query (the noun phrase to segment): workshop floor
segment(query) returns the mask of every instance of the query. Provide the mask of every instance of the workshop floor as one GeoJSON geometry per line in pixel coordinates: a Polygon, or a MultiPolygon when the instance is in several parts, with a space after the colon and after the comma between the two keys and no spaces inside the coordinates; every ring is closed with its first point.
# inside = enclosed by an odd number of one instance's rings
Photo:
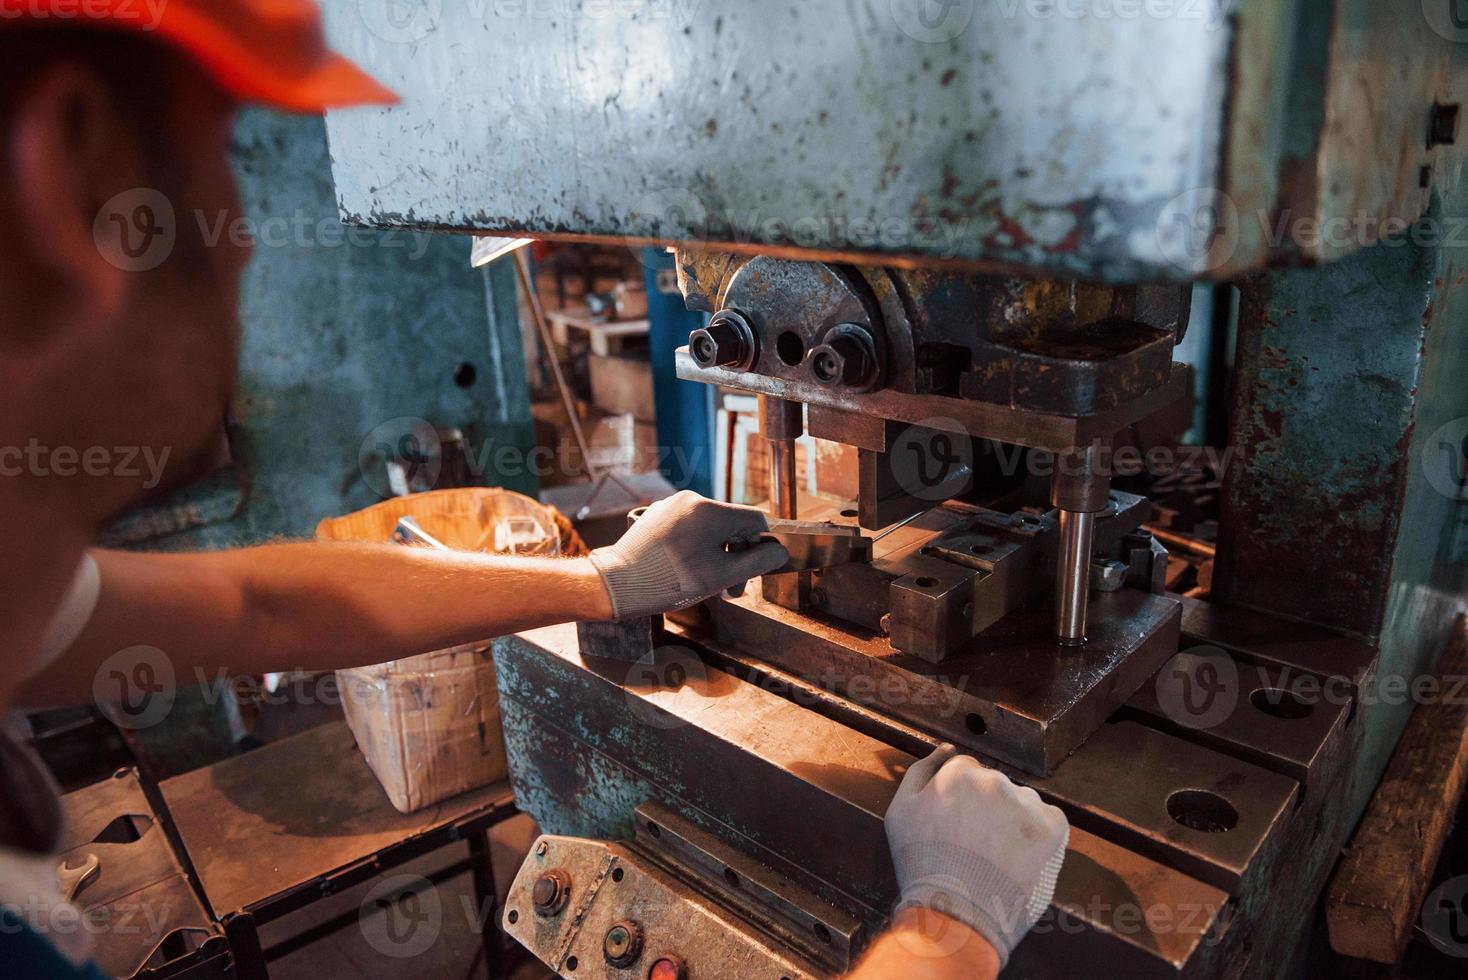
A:
{"type": "MultiPolygon", "coordinates": [[[[321,980],[325,977],[385,979],[433,977],[437,980],[485,980],[487,974],[480,953],[480,937],[471,914],[473,899],[471,879],[467,872],[437,885],[441,913],[438,938],[420,954],[409,957],[389,955],[401,951],[381,942],[380,937],[413,928],[398,905],[379,911],[270,963],[271,980],[321,980]],[[373,916],[394,916],[389,923],[371,922],[373,916]]],[[[360,905],[375,882],[369,883],[319,902],[262,930],[262,942],[267,948],[360,905]]],[[[533,822],[523,815],[498,826],[490,837],[499,893],[502,897],[536,835],[533,822]]],[[[392,875],[409,874],[427,875],[464,857],[460,848],[448,848],[394,870],[392,875]]],[[[541,980],[553,976],[531,957],[513,970],[513,980],[541,980]]]]}

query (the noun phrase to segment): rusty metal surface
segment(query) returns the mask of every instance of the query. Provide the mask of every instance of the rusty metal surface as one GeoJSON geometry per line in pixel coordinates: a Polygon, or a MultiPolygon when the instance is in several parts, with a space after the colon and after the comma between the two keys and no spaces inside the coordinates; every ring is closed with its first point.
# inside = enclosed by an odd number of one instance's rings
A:
{"type": "Polygon", "coordinates": [[[1120,721],[1104,725],[1049,776],[1027,780],[1037,791],[1066,810],[1071,822],[1235,895],[1243,890],[1250,872],[1280,840],[1297,798],[1298,785],[1294,780],[1130,721],[1120,721]]]}
{"type": "MultiPolygon", "coordinates": [[[[617,680],[624,666],[579,655],[570,629],[551,628],[504,639],[496,650],[506,734],[518,800],[550,832],[613,840],[633,838],[636,808],[655,800],[740,851],[879,929],[896,893],[880,819],[911,756],[757,685],[706,666],[697,678],[679,685],[625,687],[617,680]]],[[[1054,976],[1054,965],[1104,964],[1114,975],[1145,978],[1195,976],[1202,959],[1228,933],[1227,893],[1078,828],[1074,829],[1051,911],[1016,954],[1011,970],[1015,976],[1054,976]]]]}
{"type": "Polygon", "coordinates": [[[1061,648],[1054,642],[1048,607],[1033,605],[1012,614],[940,665],[897,652],[881,635],[866,635],[747,596],[736,600],[710,600],[707,634],[712,640],[754,654],[785,670],[959,744],[1034,773],[1050,772],[1175,652],[1180,614],[1173,600],[1132,590],[1097,594],[1092,642],[1083,648],[1061,648]]]}
{"type": "Polygon", "coordinates": [[[1230,926],[1231,910],[1229,894],[1077,827],[1071,828],[1067,851],[1050,910],[1015,949],[1003,976],[1047,980],[1062,976],[1115,976],[1135,980],[1179,980],[1204,976],[1206,953],[1221,946],[1230,926]]]}
{"type": "Polygon", "coordinates": [[[547,835],[539,838],[509,888],[502,925],[505,931],[563,977],[590,975],[620,980],[645,977],[655,962],[664,957],[676,957],[685,963],[691,977],[781,977],[797,980],[835,975],[801,958],[775,937],[765,936],[685,882],[625,846],[613,843],[547,835]],[[537,912],[533,896],[536,881],[547,871],[559,871],[569,882],[570,895],[565,908],[550,915],[537,912]],[[607,934],[617,924],[635,925],[641,952],[625,967],[607,961],[604,947],[607,934]]]}
{"type": "MultiPolygon", "coordinates": [[[[1051,977],[1070,968],[1090,975],[1100,963],[1123,962],[1129,977],[1202,976],[1199,949],[1217,949],[1229,927],[1232,909],[1229,894],[1073,825],[1067,855],[1052,907],[1034,930],[1035,936],[1017,949],[1008,969],[1015,976],[1051,977]],[[1160,916],[1161,928],[1151,929],[1148,918],[1160,916]],[[1126,948],[1128,955],[1117,954],[1113,941],[1126,948]]],[[[733,649],[700,647],[711,663],[852,729],[880,739],[916,757],[929,753],[940,739],[733,649]]]]}
{"type": "Polygon", "coordinates": [[[139,970],[165,939],[179,932],[179,949],[192,950],[223,935],[220,928],[196,897],[162,825],[144,793],[136,770],[124,769],[108,779],[64,795],[60,800],[65,818],[58,861],[77,868],[91,854],[100,861],[97,875],[82,885],[73,901],[82,914],[92,942],[91,956],[107,975],[130,977],[139,970]]]}
{"type": "Polygon", "coordinates": [[[662,616],[650,616],[610,622],[576,622],[578,639],[582,646],[597,649],[601,655],[631,662],[647,657],[660,641],[662,636],[662,616]]]}
{"type": "Polygon", "coordinates": [[[786,381],[795,393],[815,385],[859,392],[885,387],[908,393],[955,395],[1031,411],[1070,416],[1094,415],[1138,397],[1168,381],[1173,346],[1187,328],[1189,288],[1154,285],[1108,285],[1056,279],[1017,279],[948,272],[859,267],[682,249],[677,252],[680,287],[690,308],[735,318],[750,334],[754,357],[700,360],[703,368],[722,366],[786,381]],[[872,366],[848,379],[820,369],[833,346],[844,342],[872,366]]]}
{"type": "Polygon", "coordinates": [[[1177,596],[1182,608],[1182,632],[1190,641],[1223,647],[1242,661],[1282,670],[1303,671],[1325,678],[1340,678],[1355,689],[1365,682],[1376,667],[1378,649],[1375,645],[1319,626],[1193,597],[1177,596]]]}
{"type": "Polygon", "coordinates": [[[302,885],[311,887],[322,876],[350,866],[382,850],[471,817],[510,810],[515,804],[504,782],[473,790],[407,815],[395,810],[359,752],[345,722],[332,722],[250,752],[161,782],[160,787],[211,906],[220,915],[258,908],[302,885]],[[272,860],[260,861],[259,855],[269,853],[272,860]]]}
{"type": "Polygon", "coordinates": [[[679,816],[675,811],[655,803],[647,803],[637,809],[636,847],[651,858],[688,878],[697,879],[702,890],[711,894],[808,959],[840,972],[850,968],[870,937],[862,922],[771,870],[679,816]]]}
{"type": "Polygon", "coordinates": [[[341,207],[350,220],[383,224],[642,240],[726,241],[769,252],[782,249],[1048,265],[1079,273],[1123,272],[1138,280],[1172,269],[1157,230],[1171,200],[1192,188],[1223,184],[1220,153],[1235,21],[1207,5],[1169,4],[1165,15],[1120,17],[985,4],[932,8],[912,1],[810,9],[776,3],[637,3],[621,6],[574,0],[547,18],[532,4],[418,4],[395,15],[347,6],[327,11],[331,41],[405,98],[399,107],[328,114],[341,207]]]}
{"type": "Polygon", "coordinates": [[[1296,780],[1307,795],[1320,792],[1338,774],[1333,762],[1343,749],[1356,691],[1344,685],[1332,690],[1313,674],[1237,662],[1215,647],[1190,647],[1185,643],[1182,652],[1197,651],[1202,655],[1213,656],[1232,667],[1222,669],[1219,686],[1209,697],[1217,697],[1217,705],[1206,699],[1196,702],[1201,711],[1191,711],[1179,704],[1180,685],[1197,674],[1180,663],[1180,673],[1167,677],[1168,668],[1145,684],[1127,703],[1126,715],[1173,735],[1223,752],[1296,780]],[[1159,677],[1167,692],[1167,705],[1158,700],[1159,677]]]}
{"type": "MultiPolygon", "coordinates": [[[[935,395],[917,398],[886,390],[852,394],[816,385],[802,387],[797,400],[850,413],[913,423],[966,435],[978,434],[996,441],[1035,448],[1063,450],[1101,440],[1185,396],[1191,385],[1188,367],[1175,363],[1165,385],[1107,412],[1079,418],[1024,411],[988,403],[935,395]]],[[[677,350],[677,377],[762,394],[796,398],[790,386],[778,379],[718,368],[700,369],[692,360],[685,347],[677,350]]]]}
{"type": "Polygon", "coordinates": [[[1418,407],[1426,325],[1434,294],[1432,252],[1405,240],[1395,246],[1366,250],[1320,270],[1276,272],[1243,283],[1231,435],[1232,457],[1225,482],[1213,592],[1219,599],[1371,637],[1380,632],[1401,518],[1399,507],[1409,475],[1408,452],[1418,407]]]}
{"type": "MultiPolygon", "coordinates": [[[[1046,777],[1019,771],[1018,778],[1067,811],[1072,823],[1122,843],[1154,860],[1236,895],[1290,816],[1297,792],[1297,782],[1221,751],[1186,743],[1168,734],[1132,722],[1097,723],[1100,727],[1046,777]],[[1234,821],[1224,829],[1197,829],[1219,808],[1234,821]]],[[[875,696],[863,697],[862,684],[851,698],[879,719],[912,717],[912,703],[918,703],[916,714],[927,718],[920,726],[932,732],[938,719],[951,719],[964,709],[956,692],[948,692],[948,703],[937,703],[938,694],[875,672],[868,679],[875,696]]],[[[811,688],[844,697],[840,684],[831,684],[831,673],[804,669],[798,701],[850,723],[851,712],[834,711],[811,688]]],[[[968,729],[962,739],[939,736],[968,746],[991,762],[1014,763],[992,750],[994,743],[968,729]]],[[[740,656],[707,639],[700,646],[723,656],[740,656]]],[[[691,625],[680,630],[687,638],[707,635],[691,625]]],[[[894,737],[880,721],[874,731],[889,741],[894,737]]],[[[898,732],[896,740],[910,745],[911,733],[898,732]]],[[[761,652],[759,660],[778,659],[761,652]]]]}
{"type": "Polygon", "coordinates": [[[573,627],[555,627],[498,640],[495,653],[506,738],[512,753],[533,750],[536,762],[511,767],[517,801],[528,802],[545,829],[584,836],[631,839],[634,808],[649,799],[676,807],[682,815],[760,857],[775,870],[867,921],[889,907],[895,883],[880,819],[895,787],[894,776],[910,759],[903,752],[792,705],[782,697],[709,667],[686,648],[664,646],[650,662],[630,664],[580,655],[573,627]],[[573,800],[580,815],[548,822],[535,808],[537,800],[573,800]],[[840,836],[812,830],[843,825],[840,836]],[[819,869],[819,879],[801,868],[819,869]]]}

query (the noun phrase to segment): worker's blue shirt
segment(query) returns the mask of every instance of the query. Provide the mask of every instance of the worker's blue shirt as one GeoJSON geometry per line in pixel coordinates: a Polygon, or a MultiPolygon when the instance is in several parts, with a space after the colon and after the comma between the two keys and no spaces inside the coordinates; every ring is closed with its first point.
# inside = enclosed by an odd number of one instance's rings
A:
{"type": "Polygon", "coordinates": [[[58,789],[37,757],[6,730],[0,727],[0,978],[83,978],[99,980],[103,975],[93,962],[82,962],[87,946],[86,924],[80,913],[65,904],[53,871],[59,861],[62,811],[58,789]]]}
{"type": "Polygon", "coordinates": [[[105,980],[104,976],[95,964],[90,961],[81,966],[74,964],[48,940],[37,933],[12,909],[0,907],[0,964],[4,965],[0,971],[9,980],[52,980],[105,980]]]}

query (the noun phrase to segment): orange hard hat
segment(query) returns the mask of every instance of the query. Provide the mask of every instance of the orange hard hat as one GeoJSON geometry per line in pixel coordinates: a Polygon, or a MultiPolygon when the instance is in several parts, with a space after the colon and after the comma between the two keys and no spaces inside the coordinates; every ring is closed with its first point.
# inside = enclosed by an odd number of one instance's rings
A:
{"type": "Polygon", "coordinates": [[[245,101],[303,113],[356,105],[396,103],[397,96],[343,56],[330,51],[325,42],[319,8],[313,0],[0,0],[0,34],[9,25],[125,30],[156,37],[190,55],[224,90],[245,101]]]}

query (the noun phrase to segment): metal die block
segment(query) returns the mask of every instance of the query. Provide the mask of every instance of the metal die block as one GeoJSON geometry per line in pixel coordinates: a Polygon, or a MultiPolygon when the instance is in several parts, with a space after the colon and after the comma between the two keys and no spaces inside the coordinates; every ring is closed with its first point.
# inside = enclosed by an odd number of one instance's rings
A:
{"type": "Polygon", "coordinates": [[[1375,645],[1316,625],[1277,617],[1240,607],[1224,605],[1200,599],[1183,597],[1183,632],[1192,641],[1217,645],[1231,651],[1237,660],[1294,670],[1301,670],[1327,678],[1338,678],[1357,688],[1368,680],[1375,668],[1378,651],[1375,645]]]}
{"type": "Polygon", "coordinates": [[[756,394],[772,395],[847,413],[918,424],[966,435],[978,435],[1002,443],[1060,451],[1102,440],[1184,397],[1192,381],[1188,367],[1175,363],[1167,380],[1159,387],[1098,414],[1079,417],[1020,410],[1010,406],[933,394],[915,395],[889,389],[856,392],[720,367],[700,368],[684,346],[676,351],[676,373],[680,379],[716,385],[756,394]]]}
{"type": "Polygon", "coordinates": [[[939,664],[900,652],[880,636],[865,636],[831,622],[746,598],[706,602],[710,620],[694,629],[699,640],[741,651],[861,704],[985,755],[1035,774],[1052,771],[1175,653],[1180,615],[1174,599],[1128,589],[1094,596],[1095,620],[1089,643],[1079,648],[1061,648],[1053,638],[1049,610],[1035,603],[1013,612],[939,664]]]}
{"type": "Polygon", "coordinates": [[[577,622],[576,627],[578,640],[582,648],[592,652],[597,656],[632,662],[647,659],[662,640],[662,616],[651,616],[611,622],[577,622]]]}
{"type": "Polygon", "coordinates": [[[1300,785],[1293,779],[1127,720],[1103,726],[1048,777],[1032,780],[1031,786],[1068,812],[1071,822],[1234,895],[1240,894],[1251,869],[1263,866],[1263,858],[1292,814],[1300,785]]]}
{"type": "Polygon", "coordinates": [[[1300,782],[1307,797],[1333,781],[1344,754],[1353,693],[1344,687],[1333,691],[1329,683],[1311,674],[1238,661],[1223,649],[1212,645],[1186,646],[1130,699],[1126,708],[1128,716],[1183,739],[1221,751],[1300,782]]]}
{"type": "Polygon", "coordinates": [[[1233,914],[1229,894],[1075,826],[1071,828],[1067,850],[1050,908],[1014,951],[1004,975],[1023,978],[1082,977],[1101,975],[1126,977],[1130,980],[1171,980],[1200,976],[1202,950],[1222,942],[1233,914]]]}

